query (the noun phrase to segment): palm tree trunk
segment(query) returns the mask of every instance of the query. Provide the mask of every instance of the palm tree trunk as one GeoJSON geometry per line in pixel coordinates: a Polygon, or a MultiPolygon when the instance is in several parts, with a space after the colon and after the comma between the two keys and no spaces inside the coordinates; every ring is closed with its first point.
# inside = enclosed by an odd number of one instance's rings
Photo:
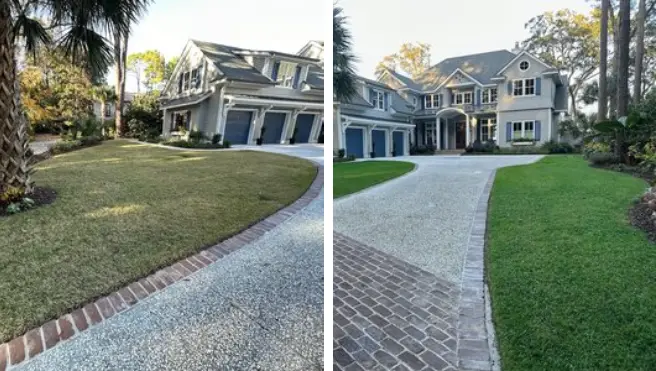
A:
{"type": "MultiPolygon", "coordinates": [[[[629,56],[630,22],[630,0],[620,0],[619,21],[619,39],[617,79],[617,116],[621,118],[628,115],[629,91],[629,85],[628,81],[629,75],[629,56]]],[[[623,130],[619,129],[617,132],[615,147],[615,153],[621,161],[624,161],[624,143],[623,130]]]]}
{"type": "Polygon", "coordinates": [[[613,80],[613,89],[611,89],[609,96],[609,111],[610,117],[617,118],[617,81],[619,61],[619,51],[620,47],[619,44],[620,40],[619,33],[619,22],[618,17],[615,16],[613,7],[609,5],[609,20],[612,25],[613,45],[613,54],[611,66],[611,73],[610,75],[613,80]]]}
{"type": "Polygon", "coordinates": [[[29,137],[27,129],[27,122],[21,111],[21,106],[19,84],[16,73],[15,46],[13,34],[13,23],[8,2],[2,1],[0,5],[0,187],[11,186],[23,189],[28,193],[32,191],[33,185],[31,179],[32,168],[29,164],[29,137]]]}
{"type": "Polygon", "coordinates": [[[124,75],[124,70],[122,64],[122,39],[119,30],[114,30],[114,58],[117,83],[115,87],[116,97],[115,106],[115,127],[116,125],[115,134],[117,138],[123,136],[122,114],[124,85],[125,76],[124,75]]]}
{"type": "Polygon", "coordinates": [[[646,0],[639,0],[639,8],[637,16],[637,36],[635,58],[635,75],[633,97],[635,103],[639,103],[642,96],[642,82],[643,62],[645,46],[644,42],[645,36],[646,0]]]}
{"type": "Polygon", "coordinates": [[[598,108],[597,120],[598,122],[606,119],[607,115],[608,94],[607,89],[607,75],[608,53],[608,14],[609,0],[602,0],[600,30],[600,62],[599,85],[598,108]]]}

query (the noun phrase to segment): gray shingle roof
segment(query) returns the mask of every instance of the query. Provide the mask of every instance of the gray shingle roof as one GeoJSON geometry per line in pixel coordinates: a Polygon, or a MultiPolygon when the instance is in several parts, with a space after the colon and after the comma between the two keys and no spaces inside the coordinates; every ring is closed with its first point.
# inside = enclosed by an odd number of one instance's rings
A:
{"type": "Polygon", "coordinates": [[[517,55],[507,50],[500,50],[489,52],[462,56],[446,59],[431,67],[419,77],[414,80],[394,72],[393,75],[411,89],[421,91],[430,91],[434,90],[440,85],[458,68],[475,79],[482,84],[490,84],[495,82],[490,79],[495,76],[497,72],[513,59],[517,55]]]}
{"type": "Polygon", "coordinates": [[[274,84],[274,82],[248,63],[241,57],[233,53],[242,50],[234,47],[195,40],[191,41],[202,51],[205,56],[209,58],[224,75],[227,79],[266,84],[274,84]]]}

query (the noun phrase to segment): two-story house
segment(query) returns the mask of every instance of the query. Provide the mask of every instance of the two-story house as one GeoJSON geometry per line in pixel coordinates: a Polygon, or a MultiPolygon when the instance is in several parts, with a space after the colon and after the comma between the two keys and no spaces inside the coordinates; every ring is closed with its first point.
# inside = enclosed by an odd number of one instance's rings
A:
{"type": "MultiPolygon", "coordinates": [[[[565,77],[556,69],[527,52],[502,50],[445,59],[414,80],[391,70],[384,71],[378,82],[381,86],[393,91],[412,108],[408,118],[411,126],[409,141],[404,141],[404,145],[432,145],[438,150],[463,149],[478,139],[484,142],[492,140],[502,147],[518,145],[540,145],[549,140],[558,140],[558,124],[567,110],[567,87],[565,77]]],[[[342,141],[336,140],[335,148],[345,148],[347,153],[360,154],[359,149],[348,151],[349,143],[359,141],[359,134],[345,133],[342,141]]],[[[349,124],[342,118],[335,123],[343,128],[349,124]]],[[[372,97],[363,97],[367,104],[373,104],[372,97]]],[[[361,151],[364,158],[368,156],[368,151],[361,151]]]]}
{"type": "Polygon", "coordinates": [[[233,144],[254,144],[261,136],[263,143],[280,144],[288,143],[293,136],[297,143],[317,142],[323,130],[323,89],[324,85],[323,66],[323,42],[311,41],[296,54],[247,49],[194,40],[189,40],[162,93],[161,108],[164,113],[163,136],[181,136],[188,131],[200,131],[211,137],[216,134],[221,134],[221,141],[226,140],[233,144]]]}

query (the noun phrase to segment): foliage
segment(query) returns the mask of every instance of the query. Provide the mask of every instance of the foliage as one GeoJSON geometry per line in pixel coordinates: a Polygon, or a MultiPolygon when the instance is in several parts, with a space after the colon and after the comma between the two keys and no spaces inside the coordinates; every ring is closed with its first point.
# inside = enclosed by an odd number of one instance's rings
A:
{"type": "Polygon", "coordinates": [[[79,139],[75,139],[61,140],[56,142],[51,149],[52,154],[60,154],[73,151],[79,149],[100,144],[103,140],[103,138],[98,136],[89,136],[87,137],[83,137],[79,139]]]}
{"type": "Polygon", "coordinates": [[[166,61],[165,65],[164,74],[164,81],[168,81],[172,76],[174,70],[179,60],[179,57],[175,56],[177,57],[173,57],[167,61],[166,61]]]}
{"type": "Polygon", "coordinates": [[[211,143],[214,144],[219,144],[221,142],[222,136],[221,134],[214,134],[211,139],[211,143]]]}
{"type": "Polygon", "coordinates": [[[0,209],[5,208],[9,205],[15,203],[20,203],[25,196],[25,189],[17,187],[9,186],[2,186],[0,189],[0,209]]]}
{"type": "Polygon", "coordinates": [[[230,148],[232,143],[226,140],[223,144],[207,142],[199,142],[183,140],[172,140],[174,141],[169,141],[162,143],[169,146],[182,148],[205,149],[213,149],[230,148]]]}
{"type": "Polygon", "coordinates": [[[355,63],[358,61],[352,51],[352,35],[350,30],[348,29],[347,18],[343,13],[343,9],[339,7],[333,7],[333,87],[335,100],[342,102],[348,102],[356,93],[356,80],[355,63]]]}
{"type": "Polygon", "coordinates": [[[436,152],[436,148],[433,144],[430,144],[426,145],[411,145],[409,151],[410,155],[432,155],[436,152]]]}
{"type": "Polygon", "coordinates": [[[598,165],[606,165],[619,163],[620,159],[613,153],[609,152],[593,152],[588,155],[588,161],[593,164],[598,165]]]}
{"type": "Polygon", "coordinates": [[[570,135],[574,139],[583,138],[592,134],[593,132],[593,127],[596,122],[596,114],[586,115],[580,112],[575,119],[571,117],[567,119],[560,121],[559,124],[558,131],[561,136],[565,136],[570,135]]]}
{"type": "Polygon", "coordinates": [[[200,131],[195,130],[191,130],[193,131],[190,131],[188,137],[189,141],[195,144],[197,144],[207,139],[204,133],[200,131]]]}
{"type": "Polygon", "coordinates": [[[412,43],[408,42],[401,45],[399,52],[384,57],[384,59],[377,65],[375,73],[378,77],[387,69],[395,71],[399,69],[415,79],[419,78],[430,66],[430,44],[418,42],[416,43],[412,43]]]}
{"type": "Polygon", "coordinates": [[[594,74],[598,67],[599,53],[598,41],[599,37],[599,21],[590,16],[578,13],[569,9],[564,9],[544,13],[529,20],[526,26],[530,33],[529,37],[523,41],[523,47],[554,67],[567,73],[566,77],[572,112],[576,115],[577,111],[576,104],[579,93],[585,82],[594,74]]]}
{"type": "Polygon", "coordinates": [[[533,138],[521,137],[519,138],[513,138],[511,141],[511,142],[516,143],[535,142],[535,139],[533,138]]]}
{"type": "Polygon", "coordinates": [[[128,124],[128,136],[137,137],[147,137],[152,138],[160,135],[162,131],[163,120],[158,101],[159,95],[159,91],[153,91],[143,94],[136,94],[132,102],[126,111],[124,117],[128,124]],[[132,121],[134,125],[129,125],[132,121]]]}
{"type": "Polygon", "coordinates": [[[611,151],[610,144],[606,142],[595,140],[588,142],[584,144],[582,149],[583,157],[587,159],[591,154],[596,153],[610,153],[611,151]]]}
{"type": "Polygon", "coordinates": [[[355,155],[352,154],[346,157],[333,157],[333,163],[347,162],[351,162],[356,160],[356,159],[355,155]]]}
{"type": "Polygon", "coordinates": [[[491,153],[495,152],[498,148],[493,140],[488,140],[490,141],[483,142],[478,139],[476,139],[473,143],[465,148],[466,153],[491,153]]]}
{"type": "Polygon", "coordinates": [[[565,154],[574,152],[574,147],[568,143],[562,142],[564,143],[557,142],[553,140],[544,143],[541,147],[541,149],[546,152],[552,154],[565,154]]]}
{"type": "Polygon", "coordinates": [[[33,125],[45,126],[51,132],[56,132],[64,121],[71,120],[90,115],[92,111],[95,96],[93,87],[85,69],[71,62],[65,55],[64,51],[56,47],[46,47],[40,49],[38,53],[27,58],[27,66],[19,75],[23,105],[28,121],[33,125]]]}
{"type": "Polygon", "coordinates": [[[340,158],[344,158],[345,156],[345,148],[344,150],[343,148],[338,150],[338,154],[337,157],[340,158]]]}
{"type": "Polygon", "coordinates": [[[148,50],[143,52],[130,54],[127,58],[126,68],[135,75],[137,84],[137,92],[139,92],[142,84],[146,87],[147,91],[151,91],[155,88],[160,86],[164,80],[166,66],[164,57],[158,50],[148,50]]]}

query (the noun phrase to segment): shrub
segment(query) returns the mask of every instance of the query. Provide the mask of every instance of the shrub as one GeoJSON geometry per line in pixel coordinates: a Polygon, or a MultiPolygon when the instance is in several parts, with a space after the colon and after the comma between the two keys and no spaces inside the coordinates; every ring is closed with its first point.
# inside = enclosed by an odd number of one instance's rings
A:
{"type": "Polygon", "coordinates": [[[214,134],[211,139],[211,143],[214,144],[219,144],[221,141],[222,135],[220,134],[214,134]]]}
{"type": "Polygon", "coordinates": [[[189,137],[188,135],[189,141],[190,141],[197,144],[202,142],[206,140],[206,137],[204,133],[200,131],[194,130],[193,130],[189,132],[189,137]]]}
{"type": "Polygon", "coordinates": [[[599,141],[591,141],[584,144],[582,151],[584,158],[589,159],[590,155],[594,153],[610,153],[611,151],[610,144],[605,142],[599,141]]]}
{"type": "Polygon", "coordinates": [[[355,155],[352,154],[346,157],[333,157],[333,163],[349,162],[353,161],[357,160],[356,159],[355,155]]]}
{"type": "Polygon", "coordinates": [[[574,148],[568,143],[561,143],[551,140],[541,145],[541,149],[548,153],[554,154],[565,153],[574,153],[574,148]]]}
{"type": "Polygon", "coordinates": [[[431,144],[427,145],[415,145],[410,147],[410,155],[431,155],[435,153],[435,147],[431,144]]]}
{"type": "Polygon", "coordinates": [[[195,142],[183,140],[175,140],[169,141],[164,143],[165,145],[182,148],[201,149],[213,149],[230,148],[230,142],[225,140],[223,144],[204,142],[195,142]]]}
{"type": "Polygon", "coordinates": [[[338,152],[338,157],[340,158],[344,158],[345,154],[345,149],[339,149],[338,152]]]}
{"type": "Polygon", "coordinates": [[[599,165],[606,165],[615,164],[619,162],[619,158],[615,154],[608,152],[593,152],[588,155],[588,159],[592,164],[599,165]]]}
{"type": "Polygon", "coordinates": [[[53,145],[52,149],[52,153],[54,154],[58,154],[68,152],[78,148],[82,146],[82,142],[79,140],[61,140],[63,141],[58,141],[53,145]]]}
{"type": "Polygon", "coordinates": [[[0,208],[5,208],[9,205],[13,203],[18,203],[22,201],[25,196],[25,190],[17,187],[7,186],[0,186],[0,208]]]}
{"type": "Polygon", "coordinates": [[[135,95],[132,103],[127,108],[124,118],[128,124],[128,130],[127,135],[137,138],[141,136],[145,136],[151,138],[158,136],[162,133],[162,123],[163,125],[162,113],[159,108],[160,105],[158,100],[159,96],[158,92],[154,91],[149,93],[135,95]],[[133,120],[137,120],[140,124],[133,128],[129,123],[133,120]]]}

